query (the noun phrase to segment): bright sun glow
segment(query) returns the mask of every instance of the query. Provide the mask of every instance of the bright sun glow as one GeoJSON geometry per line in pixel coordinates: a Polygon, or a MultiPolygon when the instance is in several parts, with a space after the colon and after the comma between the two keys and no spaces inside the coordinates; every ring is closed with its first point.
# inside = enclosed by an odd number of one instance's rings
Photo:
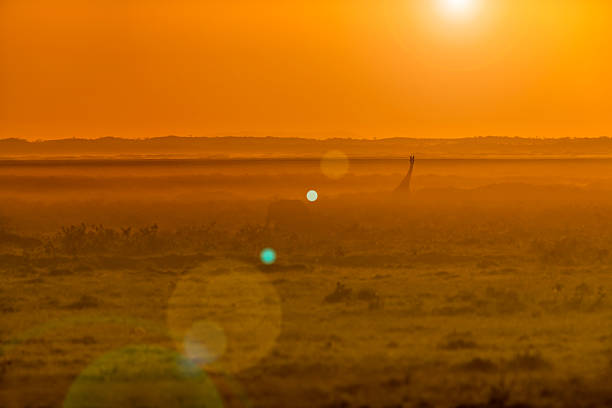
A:
{"type": "Polygon", "coordinates": [[[440,0],[441,9],[445,12],[444,13],[450,17],[457,18],[465,18],[470,16],[474,13],[476,6],[476,0],[440,0]]]}

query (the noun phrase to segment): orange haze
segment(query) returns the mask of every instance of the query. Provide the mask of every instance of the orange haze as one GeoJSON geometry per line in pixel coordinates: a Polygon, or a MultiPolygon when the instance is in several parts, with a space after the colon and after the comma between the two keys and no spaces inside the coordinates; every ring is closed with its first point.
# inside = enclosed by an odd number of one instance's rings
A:
{"type": "Polygon", "coordinates": [[[261,135],[323,137],[337,136],[376,137],[399,136],[426,137],[459,137],[483,135],[505,135],[555,137],[610,136],[609,96],[612,92],[612,46],[612,1],[603,0],[477,0],[476,14],[468,19],[451,19],[441,13],[435,0],[0,0],[0,136],[39,139],[67,137],[142,137],[166,135],[261,135]]]}

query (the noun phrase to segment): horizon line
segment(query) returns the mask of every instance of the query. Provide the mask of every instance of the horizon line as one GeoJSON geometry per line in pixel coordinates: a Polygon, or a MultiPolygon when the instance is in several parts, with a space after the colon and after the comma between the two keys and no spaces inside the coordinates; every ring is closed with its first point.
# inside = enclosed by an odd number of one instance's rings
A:
{"type": "Polygon", "coordinates": [[[333,137],[323,138],[314,138],[295,136],[239,136],[235,135],[217,136],[182,136],[170,134],[163,136],[139,137],[132,138],[128,137],[106,136],[90,138],[82,137],[70,137],[46,139],[31,139],[16,137],[12,137],[0,138],[0,142],[15,141],[30,143],[59,142],[57,141],[85,141],[87,142],[109,140],[136,141],[146,141],[164,139],[248,139],[250,140],[257,139],[298,140],[315,142],[334,141],[359,141],[368,142],[400,140],[429,141],[452,141],[486,139],[506,139],[523,140],[544,141],[591,140],[612,139],[612,136],[596,136],[574,137],[567,136],[559,137],[540,137],[518,136],[505,136],[493,135],[479,136],[457,137],[421,137],[401,136],[378,138],[333,137]]]}

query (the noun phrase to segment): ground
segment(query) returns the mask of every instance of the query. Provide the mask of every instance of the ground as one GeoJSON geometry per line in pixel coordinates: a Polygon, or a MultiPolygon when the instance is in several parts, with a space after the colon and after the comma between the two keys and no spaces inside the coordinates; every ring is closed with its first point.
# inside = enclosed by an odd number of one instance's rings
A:
{"type": "Polygon", "coordinates": [[[0,263],[0,407],[112,406],[155,407],[593,407],[612,405],[612,332],[608,323],[612,315],[612,252],[612,208],[597,189],[575,197],[575,185],[546,190],[539,199],[522,195],[530,186],[491,187],[498,195],[476,188],[461,191],[417,189],[406,201],[388,193],[340,194],[311,206],[311,227],[296,231],[293,226],[265,227],[266,209],[272,199],[257,197],[194,202],[175,201],[173,216],[140,215],[151,223],[136,225],[124,222],[143,209],[132,201],[72,203],[74,210],[67,220],[82,218],[85,224],[71,223],[56,229],[56,218],[35,227],[31,220],[56,210],[53,203],[30,201],[19,212],[6,203],[4,213],[9,222],[2,232],[0,263]],[[115,205],[116,223],[104,226],[91,222],[96,214],[115,205]],[[279,258],[268,267],[258,259],[264,247],[274,247],[279,258]],[[179,225],[176,216],[200,218],[198,223],[179,225]]]}

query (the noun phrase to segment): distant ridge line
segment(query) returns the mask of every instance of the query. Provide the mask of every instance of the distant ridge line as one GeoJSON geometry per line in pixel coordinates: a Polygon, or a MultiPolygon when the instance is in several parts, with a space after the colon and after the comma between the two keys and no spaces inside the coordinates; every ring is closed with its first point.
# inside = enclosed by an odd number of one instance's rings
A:
{"type": "Polygon", "coordinates": [[[0,158],[48,158],[103,157],[194,158],[316,158],[331,150],[338,150],[353,158],[375,159],[380,158],[406,158],[413,152],[423,158],[572,158],[612,158],[612,138],[607,136],[583,138],[534,138],[503,136],[484,136],[456,139],[400,137],[373,139],[338,138],[314,139],[295,137],[258,137],[240,136],[194,137],[169,135],[142,139],[107,137],[93,139],[75,138],[30,141],[17,138],[0,139],[0,158]]]}
{"type": "Polygon", "coordinates": [[[235,135],[219,136],[189,136],[168,135],[164,136],[155,136],[143,138],[131,138],[108,136],[93,138],[87,138],[77,137],[53,139],[44,139],[30,140],[16,137],[0,138],[0,142],[7,141],[16,141],[30,143],[63,142],[64,141],[85,141],[90,142],[108,140],[135,141],[145,141],[169,139],[194,140],[229,139],[264,139],[287,140],[323,141],[340,140],[354,141],[375,142],[395,140],[434,141],[458,141],[490,139],[544,141],[581,140],[599,140],[604,139],[611,140],[612,136],[582,137],[562,137],[556,138],[512,136],[498,136],[494,135],[448,138],[395,137],[377,138],[330,137],[322,138],[311,138],[292,136],[283,137],[281,136],[239,136],[235,135]]]}

